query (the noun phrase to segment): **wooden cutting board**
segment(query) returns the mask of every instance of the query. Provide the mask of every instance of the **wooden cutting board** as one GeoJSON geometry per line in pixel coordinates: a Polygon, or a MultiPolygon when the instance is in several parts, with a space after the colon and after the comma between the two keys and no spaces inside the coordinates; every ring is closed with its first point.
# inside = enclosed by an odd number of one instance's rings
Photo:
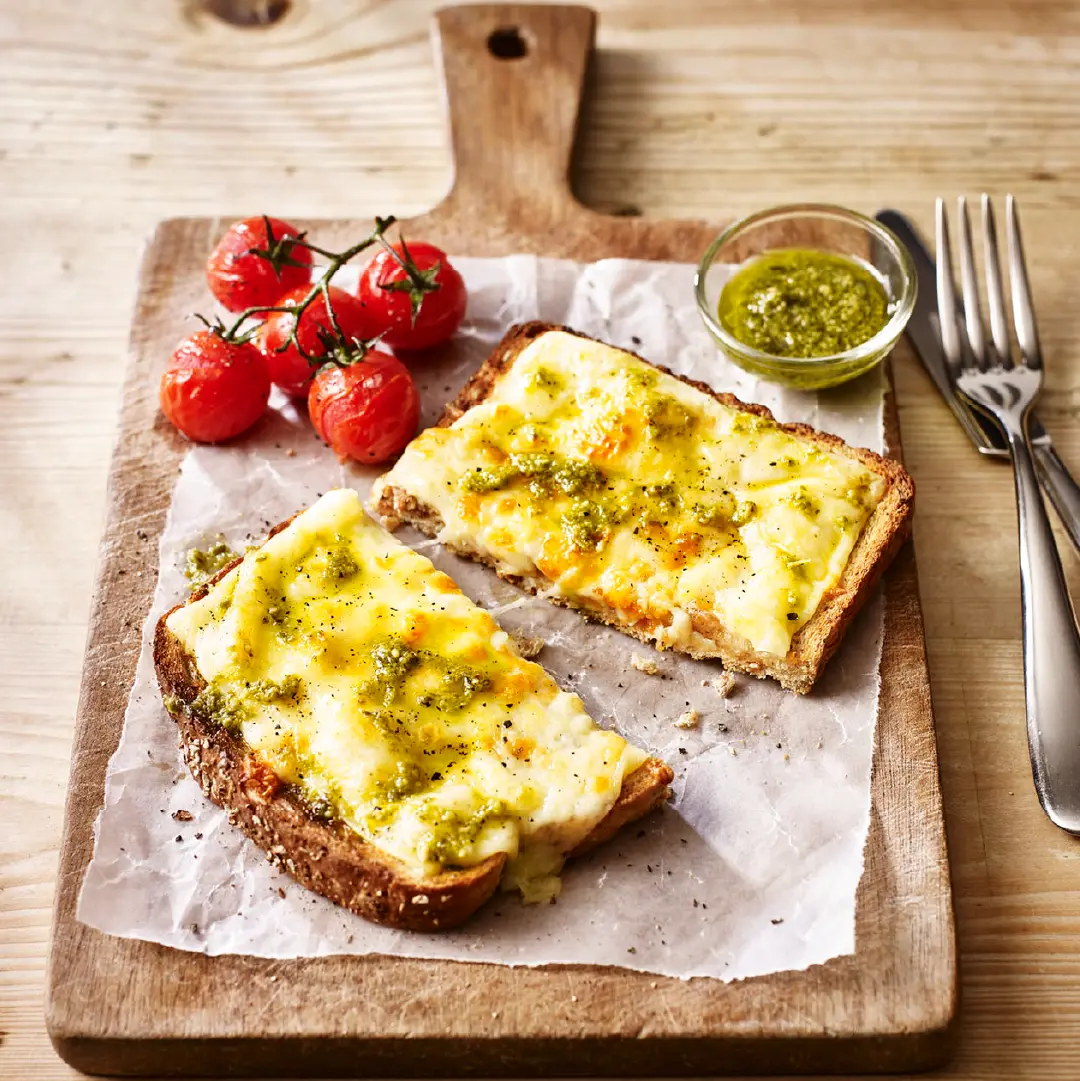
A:
{"type": "MultiPolygon", "coordinates": [[[[953,916],[923,632],[912,547],[907,545],[886,577],[887,615],[866,869],[858,892],[856,953],[820,966],[727,984],[707,978],[684,982],[613,968],[563,966],[536,970],[382,957],[339,957],[285,962],[237,956],[207,957],[107,936],[76,922],[77,893],[91,852],[108,759],[116,748],[154,582],[153,559],[184,444],[157,412],[156,385],[171,348],[190,328],[184,317],[205,302],[202,264],[225,224],[220,219],[167,220],[154,233],[143,262],[77,721],[48,980],[47,1022],[61,1057],[87,1072],[131,1074],[278,1075],[607,1075],[894,1071],[929,1067],[947,1058],[957,1012],[957,969],[953,916]]],[[[596,18],[585,7],[496,6],[456,7],[436,14],[433,39],[444,69],[455,177],[447,199],[407,228],[460,255],[499,256],[522,251],[587,260],[614,256],[695,262],[717,230],[715,224],[604,217],[578,205],[569,191],[568,173],[596,18]]],[[[326,242],[357,235],[356,223],[306,222],[326,242]]],[[[896,410],[890,399],[885,426],[890,446],[899,453],[896,410]]]]}

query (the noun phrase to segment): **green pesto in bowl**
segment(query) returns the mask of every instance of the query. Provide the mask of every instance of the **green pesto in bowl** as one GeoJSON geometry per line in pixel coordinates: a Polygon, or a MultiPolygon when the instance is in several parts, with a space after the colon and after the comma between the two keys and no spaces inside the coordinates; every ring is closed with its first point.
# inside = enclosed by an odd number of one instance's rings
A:
{"type": "Polygon", "coordinates": [[[828,388],[860,376],[880,363],[896,344],[915,306],[916,272],[906,248],[887,228],[870,218],[845,208],[821,204],[794,204],[764,210],[736,222],[718,235],[704,254],[694,277],[695,302],[703,323],[726,359],[760,378],[802,391],[828,388]]]}
{"type": "Polygon", "coordinates": [[[720,322],[733,337],[749,347],[777,357],[819,358],[847,352],[876,336],[886,325],[893,311],[886,289],[871,269],[854,258],[822,250],[796,248],[771,250],[753,259],[736,272],[721,291],[717,312],[720,322]]]}

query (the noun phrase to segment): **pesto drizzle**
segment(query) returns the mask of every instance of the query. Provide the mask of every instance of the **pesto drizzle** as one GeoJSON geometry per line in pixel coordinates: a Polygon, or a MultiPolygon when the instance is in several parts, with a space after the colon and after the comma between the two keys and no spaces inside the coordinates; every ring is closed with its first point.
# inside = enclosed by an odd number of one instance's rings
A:
{"type": "Polygon", "coordinates": [[[222,538],[216,541],[205,550],[193,548],[188,551],[186,559],[185,576],[190,582],[193,590],[205,584],[238,556],[222,538]]]}

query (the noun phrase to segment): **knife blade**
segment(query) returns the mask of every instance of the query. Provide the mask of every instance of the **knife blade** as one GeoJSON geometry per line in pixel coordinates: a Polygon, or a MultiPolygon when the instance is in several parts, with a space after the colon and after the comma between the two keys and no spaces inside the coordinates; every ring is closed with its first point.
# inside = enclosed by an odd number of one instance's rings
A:
{"type": "MultiPolygon", "coordinates": [[[[933,258],[909,219],[898,211],[886,208],[876,215],[877,220],[890,229],[907,248],[915,265],[918,285],[916,303],[906,333],[922,365],[976,448],[986,456],[1007,459],[1009,455],[1004,436],[994,421],[971,404],[958,393],[941,345],[936,300],[936,268],[933,258]]],[[[1054,448],[1051,437],[1033,411],[1028,419],[1028,430],[1041,486],[1049,497],[1075,547],[1080,551],[1080,488],[1054,448]]]]}

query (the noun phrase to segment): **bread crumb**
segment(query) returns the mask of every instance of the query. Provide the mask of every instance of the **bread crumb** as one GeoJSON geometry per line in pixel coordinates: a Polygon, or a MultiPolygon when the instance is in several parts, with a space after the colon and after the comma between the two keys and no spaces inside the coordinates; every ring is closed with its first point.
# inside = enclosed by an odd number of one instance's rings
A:
{"type": "Polygon", "coordinates": [[[571,1001],[573,1002],[577,1002],[578,1000],[578,996],[576,995],[571,995],[571,1001]]]}
{"type": "Polygon", "coordinates": [[[721,674],[717,679],[715,684],[717,693],[726,698],[733,692],[736,686],[736,680],[732,673],[725,670],[721,674]]]}
{"type": "Polygon", "coordinates": [[[729,747],[729,751],[731,755],[731,756],[736,757],[737,755],[737,751],[735,747],[729,747]]]}
{"type": "Polygon", "coordinates": [[[647,675],[656,675],[659,671],[659,665],[655,659],[643,657],[635,654],[631,658],[631,666],[635,669],[647,675]]]}
{"type": "Polygon", "coordinates": [[[682,729],[692,729],[697,727],[700,722],[700,715],[696,709],[690,709],[685,712],[673,722],[676,727],[682,729]]]}
{"type": "Polygon", "coordinates": [[[499,1011],[492,1011],[491,1016],[494,1019],[498,1019],[499,1015],[499,1011]]]}
{"type": "Polygon", "coordinates": [[[544,649],[546,642],[543,638],[530,636],[517,631],[511,631],[510,635],[520,656],[525,659],[530,659],[536,656],[544,649]]]}
{"type": "Polygon", "coordinates": [[[298,451],[291,447],[286,450],[286,456],[290,458],[296,457],[298,451]]]}
{"type": "Polygon", "coordinates": [[[175,820],[184,822],[188,822],[192,821],[194,817],[192,813],[185,809],[179,809],[173,813],[171,817],[175,820]]]}

